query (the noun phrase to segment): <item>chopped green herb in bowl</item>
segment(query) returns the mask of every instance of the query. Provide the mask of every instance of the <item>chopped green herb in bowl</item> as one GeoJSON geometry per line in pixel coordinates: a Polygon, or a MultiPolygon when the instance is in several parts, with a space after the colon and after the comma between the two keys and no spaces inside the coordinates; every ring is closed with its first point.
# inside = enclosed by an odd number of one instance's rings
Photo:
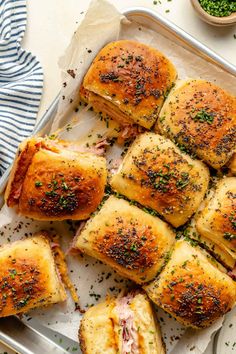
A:
{"type": "Polygon", "coordinates": [[[212,16],[221,17],[229,16],[233,13],[236,12],[236,1],[234,0],[199,0],[199,2],[201,6],[206,12],[212,16]]]}
{"type": "Polygon", "coordinates": [[[236,24],[236,0],[191,0],[191,4],[198,15],[201,19],[209,24],[216,26],[231,26],[236,24]]]}

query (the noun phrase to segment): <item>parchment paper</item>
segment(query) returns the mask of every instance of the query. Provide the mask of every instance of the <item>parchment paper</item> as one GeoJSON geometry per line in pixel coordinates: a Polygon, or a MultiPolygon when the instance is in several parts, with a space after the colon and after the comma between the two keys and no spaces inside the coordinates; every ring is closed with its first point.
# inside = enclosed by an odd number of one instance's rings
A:
{"type": "MultiPolygon", "coordinates": [[[[78,105],[78,89],[85,73],[99,50],[107,43],[113,40],[122,39],[132,39],[141,41],[159,49],[172,60],[178,71],[180,79],[191,77],[196,78],[200,77],[213,81],[232,92],[236,93],[235,78],[202,59],[196,56],[159,34],[137,24],[128,22],[111,4],[104,0],[97,0],[92,2],[88,11],[83,21],[74,35],[68,48],[59,62],[62,73],[62,88],[59,109],[52,126],[51,133],[59,129],[58,133],[61,138],[80,141],[81,145],[96,143],[101,137],[110,136],[116,136],[116,128],[118,124],[110,122],[108,126],[95,115],[88,107],[74,110],[78,105]]],[[[93,259],[85,256],[67,256],[71,277],[77,289],[81,302],[81,306],[86,308],[91,305],[103,300],[107,293],[116,294],[128,283],[108,267],[93,259]]],[[[199,331],[185,330],[172,318],[158,308],[157,313],[161,326],[168,354],[200,354],[204,352],[213,334],[222,324],[223,319],[218,320],[215,324],[208,329],[199,331]]],[[[4,206],[0,214],[0,222],[1,244],[29,236],[35,231],[42,229],[55,229],[61,236],[64,250],[67,250],[77,227],[69,222],[39,222],[17,216],[14,211],[4,206]]],[[[32,311],[30,315],[38,318],[44,324],[71,338],[76,340],[81,316],[79,312],[74,310],[74,306],[69,296],[67,302],[50,307],[52,308],[32,311]]],[[[112,160],[120,156],[121,148],[115,145],[107,153],[112,168],[112,160]]]]}

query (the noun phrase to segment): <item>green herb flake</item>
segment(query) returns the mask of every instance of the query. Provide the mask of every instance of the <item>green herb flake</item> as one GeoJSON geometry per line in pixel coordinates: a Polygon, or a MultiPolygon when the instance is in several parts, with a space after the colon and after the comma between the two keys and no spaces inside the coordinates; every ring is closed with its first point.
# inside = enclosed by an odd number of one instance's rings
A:
{"type": "Polygon", "coordinates": [[[44,184],[42,182],[38,181],[35,182],[35,187],[40,187],[44,184]]]}
{"type": "Polygon", "coordinates": [[[189,183],[189,174],[186,172],[182,172],[181,175],[181,179],[180,179],[176,181],[176,185],[177,189],[184,189],[189,183]]]}
{"type": "Polygon", "coordinates": [[[132,244],[130,248],[130,250],[135,252],[136,250],[137,252],[137,246],[134,244],[132,244]]]}
{"type": "Polygon", "coordinates": [[[225,238],[223,239],[227,239],[225,240],[232,242],[230,241],[236,240],[236,234],[232,234],[228,232],[225,232],[223,237],[225,238]]]}
{"type": "Polygon", "coordinates": [[[50,140],[56,140],[57,139],[57,135],[53,134],[48,137],[50,140]]]}
{"type": "Polygon", "coordinates": [[[66,127],[66,130],[69,132],[72,128],[72,127],[69,123],[66,127]]]}
{"type": "Polygon", "coordinates": [[[191,117],[193,118],[195,122],[196,121],[203,123],[212,124],[214,120],[214,115],[211,113],[209,113],[205,110],[203,109],[201,110],[194,116],[191,117]]]}
{"type": "Polygon", "coordinates": [[[64,190],[68,190],[69,189],[68,185],[64,182],[62,183],[62,187],[64,190]]]}
{"type": "Polygon", "coordinates": [[[17,271],[14,269],[13,269],[9,271],[10,275],[11,278],[14,279],[15,279],[16,274],[17,276],[17,271]]]}

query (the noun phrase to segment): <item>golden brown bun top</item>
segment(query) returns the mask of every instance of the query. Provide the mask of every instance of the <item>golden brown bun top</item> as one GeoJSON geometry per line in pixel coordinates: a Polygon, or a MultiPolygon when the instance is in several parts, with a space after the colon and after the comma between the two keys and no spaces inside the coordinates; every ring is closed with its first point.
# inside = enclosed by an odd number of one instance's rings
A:
{"type": "MultiPolygon", "coordinates": [[[[104,206],[107,211],[106,217],[104,212],[104,226],[96,229],[97,235],[95,247],[99,249],[105,255],[117,261],[117,263],[131,269],[138,269],[145,274],[145,270],[149,269],[158,262],[163,263],[165,254],[168,253],[171,247],[174,243],[175,234],[168,225],[161,220],[143,212],[135,206],[130,205],[127,201],[111,196],[106,202],[104,206]]],[[[98,214],[102,217],[103,209],[98,214]]]]}
{"type": "Polygon", "coordinates": [[[188,155],[183,153],[169,140],[157,134],[149,132],[139,136],[129,149],[117,174],[113,175],[111,182],[112,187],[120,193],[128,197],[137,201],[141,204],[149,207],[160,213],[169,222],[174,226],[177,227],[185,223],[194,212],[196,211],[206,192],[209,180],[209,172],[207,167],[200,161],[191,159],[188,155]]]}
{"type": "Polygon", "coordinates": [[[144,288],[152,300],[185,325],[196,328],[201,328],[209,326],[217,319],[226,313],[235,305],[236,299],[236,284],[228,275],[221,272],[218,268],[213,265],[197,246],[194,247],[184,240],[181,240],[176,242],[173,252],[165,268],[158,278],[144,288]]]}
{"type": "Polygon", "coordinates": [[[169,60],[161,53],[157,50],[139,42],[128,40],[121,40],[116,42],[112,42],[106,45],[99,53],[94,60],[84,79],[83,85],[85,89],[95,93],[116,105],[122,111],[134,118],[134,122],[139,123],[139,118],[145,117],[148,125],[149,118],[153,125],[153,114],[155,118],[163,103],[166,92],[171,88],[176,78],[176,70],[169,60]]]}
{"type": "Polygon", "coordinates": [[[182,144],[194,152],[201,158],[214,168],[219,168],[225,164],[231,157],[236,147],[236,98],[224,90],[212,83],[204,80],[196,79],[195,80],[180,81],[170,94],[162,109],[158,123],[159,128],[163,134],[175,139],[182,144]]]}
{"type": "Polygon", "coordinates": [[[40,235],[36,236],[9,244],[0,247],[0,317],[7,316],[26,311],[37,306],[42,306],[65,300],[66,294],[62,284],[59,280],[56,269],[49,242],[46,238],[40,235]]]}
{"type": "Polygon", "coordinates": [[[5,196],[6,204],[11,207],[17,206],[20,214],[38,219],[47,220],[79,219],[79,220],[88,218],[91,213],[96,210],[103,196],[107,175],[105,158],[93,154],[88,152],[81,152],[76,150],[76,143],[72,143],[61,141],[52,141],[46,138],[33,138],[27,140],[20,148],[19,153],[14,163],[5,196]]]}
{"type": "Polygon", "coordinates": [[[164,264],[165,260],[175,241],[175,234],[167,224],[158,218],[153,216],[124,200],[111,196],[104,204],[99,212],[88,222],[76,241],[75,246],[84,252],[110,265],[116,269],[118,273],[131,279],[138,283],[143,283],[149,281],[154,278],[164,264]]]}

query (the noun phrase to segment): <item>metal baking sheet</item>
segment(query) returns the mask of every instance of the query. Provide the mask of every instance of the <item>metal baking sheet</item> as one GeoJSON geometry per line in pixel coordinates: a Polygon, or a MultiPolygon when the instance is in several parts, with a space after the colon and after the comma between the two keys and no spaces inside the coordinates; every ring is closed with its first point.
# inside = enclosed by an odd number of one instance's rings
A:
{"type": "MultiPolygon", "coordinates": [[[[138,7],[140,8],[130,8],[122,13],[131,21],[138,23],[143,26],[147,27],[163,35],[177,44],[193,53],[197,56],[200,57],[222,69],[226,73],[230,73],[236,77],[236,67],[224,59],[178,27],[155,12],[144,8],[138,7]]],[[[43,135],[49,132],[51,124],[56,113],[59,100],[59,96],[58,96],[36,126],[33,134],[39,133],[43,135]]],[[[10,167],[5,173],[0,180],[0,195],[3,192],[9,175],[10,167]]],[[[3,203],[3,197],[0,201],[3,203]]]]}
{"type": "MultiPolygon", "coordinates": [[[[128,20],[136,22],[159,33],[200,57],[222,69],[224,71],[236,76],[236,66],[232,64],[213,51],[170,21],[154,11],[143,7],[132,7],[122,12],[128,19],[128,20]]],[[[52,122],[57,110],[59,99],[59,94],[36,126],[32,134],[33,135],[37,133],[45,134],[49,132],[50,128],[50,122],[52,122]]],[[[2,194],[5,188],[11,167],[9,167],[0,179],[0,208],[3,204],[2,194]]]]}

